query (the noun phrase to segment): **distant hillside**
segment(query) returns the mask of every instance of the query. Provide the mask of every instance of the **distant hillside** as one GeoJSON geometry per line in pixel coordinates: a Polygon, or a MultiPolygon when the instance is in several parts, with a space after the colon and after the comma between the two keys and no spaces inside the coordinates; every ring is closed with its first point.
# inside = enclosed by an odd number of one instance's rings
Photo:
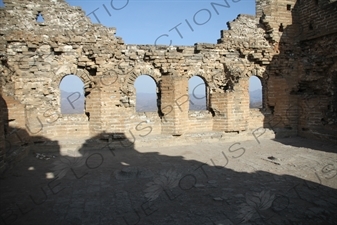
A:
{"type": "Polygon", "coordinates": [[[68,92],[61,90],[61,113],[64,114],[80,114],[84,113],[84,103],[85,97],[84,99],[83,93],[75,92],[68,92]]]}
{"type": "Polygon", "coordinates": [[[189,95],[190,100],[189,109],[194,111],[195,109],[195,111],[202,110],[206,110],[206,97],[203,95],[196,95],[190,94],[190,97],[189,95]]]}
{"type": "MultiPolygon", "coordinates": [[[[148,93],[137,93],[136,105],[136,109],[138,112],[153,111],[157,111],[157,96],[156,94],[148,93]]],[[[190,110],[206,110],[206,98],[203,97],[205,96],[196,96],[190,95],[190,107],[189,105],[190,110]]],[[[257,90],[250,92],[250,108],[261,108],[262,106],[262,90],[257,90]]],[[[182,99],[182,103],[183,101],[183,97],[182,99]]]]}
{"type": "MultiPolygon", "coordinates": [[[[80,96],[78,92],[74,92],[76,93],[63,91],[61,89],[61,112],[64,114],[80,114],[84,113],[84,97],[82,92],[80,96]]],[[[136,110],[139,112],[152,112],[150,111],[157,112],[157,95],[154,93],[137,93],[136,104],[136,110]]],[[[190,95],[190,110],[206,110],[206,98],[203,96],[196,96],[190,95]]],[[[262,108],[262,90],[256,90],[251,92],[250,93],[250,108],[262,108]]],[[[181,100],[183,101],[183,97],[181,100]]],[[[189,103],[184,103],[187,104],[189,103]]]]}
{"type": "Polygon", "coordinates": [[[262,108],[262,90],[260,89],[252,91],[250,93],[250,108],[262,108]]]}
{"type": "Polygon", "coordinates": [[[148,112],[157,111],[157,95],[154,93],[137,93],[136,98],[136,111],[141,112],[148,112]]]}

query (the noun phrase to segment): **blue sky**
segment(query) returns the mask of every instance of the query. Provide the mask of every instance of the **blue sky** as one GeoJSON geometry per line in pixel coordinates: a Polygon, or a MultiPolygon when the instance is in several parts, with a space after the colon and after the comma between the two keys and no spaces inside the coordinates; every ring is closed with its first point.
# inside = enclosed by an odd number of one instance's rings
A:
{"type": "Polygon", "coordinates": [[[226,23],[236,18],[238,14],[248,14],[255,15],[255,0],[227,0],[227,4],[225,0],[201,0],[197,1],[193,0],[170,0],[166,1],[136,0],[111,0],[93,1],[83,0],[79,1],[75,0],[67,0],[69,4],[75,6],[81,6],[94,23],[100,23],[106,26],[117,28],[116,36],[122,37],[126,44],[154,44],[157,38],[161,35],[165,34],[169,37],[163,37],[158,40],[157,44],[169,44],[171,39],[173,45],[193,45],[198,42],[215,43],[220,36],[220,30],[227,29],[226,23]],[[220,5],[227,5],[226,7],[220,5]]]}
{"type": "MultiPolygon", "coordinates": [[[[188,45],[192,46],[196,43],[216,43],[220,36],[220,30],[227,29],[226,23],[235,19],[238,14],[246,14],[255,15],[255,0],[215,0],[211,1],[207,0],[169,0],[165,1],[153,0],[103,0],[99,1],[85,0],[66,0],[72,6],[80,6],[86,13],[93,23],[100,23],[108,27],[116,27],[116,36],[120,36],[126,44],[157,44],[188,45]]],[[[83,87],[79,86],[74,79],[68,79],[69,81],[65,87],[68,91],[71,86],[77,91],[83,87]]],[[[146,84],[142,80],[136,88],[141,92],[147,92],[148,88],[146,84]]],[[[259,89],[259,82],[254,81],[250,87],[251,90],[259,89]]],[[[201,83],[196,79],[191,86],[196,86],[201,83]]],[[[0,5],[3,5],[2,0],[0,0],[0,5]]],[[[198,88],[195,90],[200,90],[203,88],[198,88]]]]}

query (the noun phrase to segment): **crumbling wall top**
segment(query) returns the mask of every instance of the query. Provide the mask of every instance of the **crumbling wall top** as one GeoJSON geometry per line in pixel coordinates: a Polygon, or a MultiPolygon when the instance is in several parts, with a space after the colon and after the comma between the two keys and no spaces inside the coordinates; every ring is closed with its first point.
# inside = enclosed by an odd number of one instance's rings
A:
{"type": "Polygon", "coordinates": [[[90,19],[80,7],[74,7],[70,6],[63,0],[45,0],[23,1],[10,1],[4,0],[5,7],[0,9],[0,32],[2,45],[4,41],[26,41],[29,36],[33,36],[30,41],[49,43],[55,41],[59,43],[81,42],[85,43],[86,42],[93,43],[97,41],[105,40],[115,42],[124,43],[120,38],[115,38],[116,28],[108,28],[100,24],[93,24],[90,19]]]}

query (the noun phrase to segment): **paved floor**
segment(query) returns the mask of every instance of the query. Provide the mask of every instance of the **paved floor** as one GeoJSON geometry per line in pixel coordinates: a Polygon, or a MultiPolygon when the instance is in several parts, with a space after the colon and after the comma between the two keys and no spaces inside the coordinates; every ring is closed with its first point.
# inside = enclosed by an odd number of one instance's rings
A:
{"type": "Polygon", "coordinates": [[[119,147],[88,142],[79,149],[71,145],[60,147],[63,153],[47,154],[50,159],[40,155],[41,160],[31,154],[11,170],[0,180],[1,206],[1,224],[121,224],[125,225],[142,224],[292,224],[337,224],[337,147],[326,143],[297,138],[289,138],[274,141],[266,139],[229,143],[202,143],[172,147],[140,147],[136,149],[130,144],[123,143],[124,147],[119,147]]]}

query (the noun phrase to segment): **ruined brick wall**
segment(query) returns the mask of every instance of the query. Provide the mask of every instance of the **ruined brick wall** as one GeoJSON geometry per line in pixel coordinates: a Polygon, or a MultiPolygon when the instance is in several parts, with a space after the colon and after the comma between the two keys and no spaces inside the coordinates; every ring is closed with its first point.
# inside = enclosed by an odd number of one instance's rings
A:
{"type": "Polygon", "coordinates": [[[336,39],[337,7],[336,2],[332,2],[323,0],[302,0],[300,1],[273,1],[266,5],[267,1],[258,1],[256,6],[261,8],[257,11],[257,15],[261,17],[261,22],[265,28],[268,41],[273,45],[277,52],[274,56],[268,69],[269,76],[268,83],[267,101],[271,114],[266,116],[265,125],[273,127],[274,129],[283,128],[288,129],[290,133],[295,132],[302,136],[336,140],[334,133],[336,129],[336,112],[335,108],[336,96],[335,70],[336,54],[336,39]]]}
{"type": "MultiPolygon", "coordinates": [[[[336,1],[326,0],[307,0],[303,1],[297,1],[294,10],[294,14],[298,15],[294,23],[300,25],[300,39],[305,40],[318,38],[329,34],[333,34],[337,32],[337,27],[336,20],[337,16],[336,14],[337,6],[336,1]]],[[[293,16],[296,17],[296,15],[293,16]]]]}
{"type": "Polygon", "coordinates": [[[187,132],[226,131],[243,131],[248,129],[249,112],[248,77],[253,75],[262,76],[265,63],[271,58],[268,52],[269,44],[263,37],[264,33],[263,28],[257,28],[258,20],[251,16],[242,16],[231,23],[230,31],[222,39],[231,38],[230,42],[221,41],[217,44],[198,44],[194,46],[155,46],[125,45],[121,39],[114,36],[115,29],[92,24],[79,8],[68,6],[64,1],[58,2],[43,0],[29,4],[19,1],[9,2],[5,1],[5,9],[1,9],[1,18],[10,18],[2,21],[1,38],[2,50],[8,58],[4,66],[4,94],[10,96],[23,105],[25,114],[23,123],[28,127],[31,135],[42,135],[49,138],[64,136],[87,136],[105,133],[131,133],[132,130],[141,136],[149,132],[144,127],[150,126],[153,134],[162,134],[181,135],[187,132]],[[86,99],[85,113],[81,115],[61,115],[60,110],[60,95],[59,84],[65,75],[74,74],[81,78],[85,85],[86,99]],[[158,113],[139,116],[135,111],[135,94],[134,82],[136,78],[143,74],[151,76],[157,84],[158,96],[158,113]],[[201,76],[207,85],[208,110],[200,114],[189,112],[188,79],[196,75],[201,76]],[[45,18],[43,23],[34,20],[39,13],[45,18]],[[256,43],[252,54],[250,43],[256,43]],[[243,30],[247,37],[244,42],[242,39],[243,30]],[[250,26],[247,30],[244,26],[247,22],[250,26]],[[253,56],[253,61],[249,60],[253,56]]]}
{"type": "Polygon", "coordinates": [[[297,85],[297,78],[296,63],[293,57],[293,51],[296,50],[294,38],[298,35],[298,28],[293,25],[293,15],[292,11],[295,5],[296,1],[292,0],[288,1],[263,1],[257,1],[257,6],[262,8],[257,10],[257,14],[260,18],[261,26],[263,26],[266,33],[266,37],[268,41],[274,48],[274,53],[271,61],[265,73],[267,80],[266,90],[264,91],[267,113],[264,119],[264,126],[271,128],[279,134],[284,133],[284,135],[297,135],[298,121],[297,100],[290,95],[292,88],[297,85]]]}
{"type": "Polygon", "coordinates": [[[201,111],[190,111],[188,117],[189,115],[188,122],[189,120],[188,126],[192,128],[193,128],[193,132],[197,132],[199,133],[213,131],[213,125],[212,127],[213,121],[213,117],[211,112],[207,110],[203,110],[201,111]]]}
{"type": "Polygon", "coordinates": [[[337,141],[336,135],[337,123],[337,49],[336,45],[337,41],[337,2],[325,0],[298,2],[295,12],[299,15],[297,22],[301,27],[298,45],[300,52],[298,63],[298,84],[291,94],[298,97],[298,108],[300,112],[299,123],[299,134],[306,137],[312,137],[337,141]]]}
{"type": "MultiPolygon", "coordinates": [[[[228,132],[234,132],[247,129],[256,129],[265,125],[261,122],[258,127],[250,126],[254,124],[247,122],[251,119],[249,105],[249,78],[255,76],[259,78],[262,84],[263,91],[263,95],[266,96],[269,89],[269,73],[266,67],[271,63],[273,56],[276,52],[271,43],[265,38],[266,32],[265,28],[259,23],[259,18],[246,15],[240,15],[237,19],[227,24],[230,29],[221,31],[221,37],[218,41],[218,44],[227,50],[223,63],[226,80],[224,87],[225,92],[217,93],[214,99],[211,98],[211,103],[223,108],[224,113],[221,117],[226,119],[225,121],[218,118],[214,118],[216,121],[214,130],[222,130],[224,126],[228,132]]],[[[263,111],[268,111],[269,108],[268,99],[264,97],[263,111]]]]}
{"type": "MultiPolygon", "coordinates": [[[[25,124],[32,135],[43,135],[51,137],[70,134],[87,135],[89,131],[88,117],[84,115],[80,116],[66,116],[60,114],[60,96],[59,83],[66,74],[75,74],[82,79],[85,85],[85,89],[90,91],[94,86],[95,80],[90,77],[112,68],[102,66],[97,72],[97,65],[90,56],[95,55],[93,48],[108,59],[121,40],[113,36],[116,30],[98,25],[93,25],[81,9],[74,7],[70,7],[63,1],[35,1],[29,4],[21,1],[4,1],[6,7],[0,11],[2,20],[1,33],[1,50],[7,58],[4,68],[4,95],[12,96],[25,107],[25,124]],[[46,22],[40,23],[35,20],[39,12],[44,18],[46,22]]],[[[92,110],[90,115],[91,125],[100,124],[101,116],[101,111],[92,110]]],[[[99,101],[89,105],[99,109],[95,104],[100,105],[100,91],[92,91],[90,97],[99,101]]]]}
{"type": "MultiPolygon", "coordinates": [[[[199,43],[193,46],[170,46],[126,45],[121,38],[115,36],[115,29],[92,23],[79,7],[71,7],[63,1],[37,0],[30,2],[5,0],[5,8],[0,9],[0,51],[4,58],[1,64],[3,95],[12,104],[10,114],[16,122],[12,125],[27,129],[32,136],[42,136],[52,139],[71,136],[85,137],[123,133],[131,138],[144,136],[151,134],[182,135],[189,132],[238,132],[267,127],[277,131],[295,134],[310,131],[316,126],[315,132],[325,134],[334,129],[333,118],[336,107],[333,103],[336,84],[325,86],[326,92],[317,92],[318,87],[311,87],[317,80],[321,80],[319,85],[327,85],[323,76],[335,82],[335,52],[333,44],[335,40],[335,32],[315,37],[298,28],[305,25],[308,11],[316,10],[310,4],[302,8],[293,0],[278,1],[266,0],[257,1],[257,16],[240,15],[233,21],[228,23],[229,30],[223,30],[217,44],[199,43]],[[85,90],[85,113],[76,115],[61,114],[59,83],[68,74],[75,74],[83,81],[85,90]],[[139,75],[149,75],[157,84],[158,112],[137,113],[135,109],[136,93],[134,83],[139,75]],[[207,110],[203,112],[193,112],[189,110],[188,82],[191,77],[198,75],[205,81],[207,92],[207,110]],[[258,76],[263,86],[263,108],[259,110],[249,110],[249,79],[253,76],[258,76]],[[303,95],[299,94],[309,92],[317,99],[322,98],[324,103],[315,113],[303,108],[303,95]],[[331,51],[323,67],[318,58],[326,51],[331,51]],[[39,13],[43,16],[45,22],[39,22],[35,19],[39,13]],[[307,61],[311,57],[315,60],[315,64],[308,65],[307,61]],[[309,80],[307,71],[314,72],[309,80]],[[326,118],[322,116],[323,111],[328,112],[326,118]],[[324,46],[320,50],[311,46],[324,46]],[[327,122],[323,129],[322,121],[327,122]]],[[[321,15],[326,15],[327,26],[337,18],[332,14],[334,5],[323,3],[321,15]]],[[[310,14],[312,20],[325,21],[317,14],[310,14]]]]}

